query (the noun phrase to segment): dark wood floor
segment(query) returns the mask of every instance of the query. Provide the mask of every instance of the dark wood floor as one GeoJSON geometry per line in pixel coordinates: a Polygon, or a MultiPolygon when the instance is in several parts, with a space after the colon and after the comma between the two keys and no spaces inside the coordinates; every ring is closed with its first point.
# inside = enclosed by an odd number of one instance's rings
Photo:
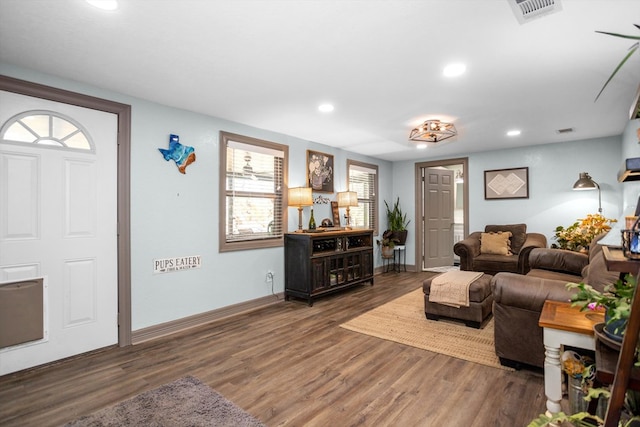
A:
{"type": "Polygon", "coordinates": [[[58,425],[186,375],[197,377],[269,426],[502,426],[506,427],[523,426],[545,409],[542,372],[526,371],[510,372],[484,366],[345,330],[340,324],[372,308],[417,288],[429,273],[387,273],[376,277],[376,286],[365,285],[318,301],[311,308],[301,301],[284,301],[269,307],[128,348],[114,348],[44,367],[0,377],[0,426],[49,426],[58,425]]]}

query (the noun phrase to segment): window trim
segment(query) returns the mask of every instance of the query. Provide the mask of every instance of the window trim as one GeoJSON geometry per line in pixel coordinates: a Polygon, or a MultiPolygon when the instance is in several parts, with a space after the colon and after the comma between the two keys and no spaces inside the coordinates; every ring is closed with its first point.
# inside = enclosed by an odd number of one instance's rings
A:
{"type": "Polygon", "coordinates": [[[378,165],[357,161],[358,160],[347,159],[347,186],[350,191],[350,170],[351,166],[356,166],[370,169],[375,170],[374,189],[375,196],[374,201],[374,210],[375,214],[373,227],[369,227],[373,230],[373,235],[377,235],[379,227],[379,192],[379,169],[378,165]]]}
{"type": "Polygon", "coordinates": [[[282,247],[284,243],[284,234],[286,234],[288,229],[288,219],[287,215],[288,211],[287,194],[288,172],[289,147],[286,145],[232,133],[224,131],[220,131],[219,142],[219,156],[220,160],[219,167],[219,226],[218,230],[219,252],[223,252],[278,247],[282,247]],[[282,151],[284,154],[284,160],[282,174],[283,181],[282,186],[282,210],[281,214],[282,222],[282,237],[267,239],[245,240],[228,242],[226,238],[226,221],[225,221],[227,206],[226,202],[227,198],[226,182],[227,176],[226,168],[227,160],[227,146],[229,141],[233,141],[250,145],[282,151]]]}

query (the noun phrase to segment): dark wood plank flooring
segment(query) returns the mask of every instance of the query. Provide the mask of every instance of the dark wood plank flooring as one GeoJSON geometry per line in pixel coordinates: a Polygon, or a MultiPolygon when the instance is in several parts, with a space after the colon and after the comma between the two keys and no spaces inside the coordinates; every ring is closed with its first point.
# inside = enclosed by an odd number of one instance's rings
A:
{"type": "Polygon", "coordinates": [[[304,301],[292,300],[134,346],[108,349],[46,366],[0,377],[0,426],[56,426],[186,375],[197,377],[269,426],[502,426],[506,427],[523,426],[545,409],[543,373],[524,370],[511,373],[345,330],[339,327],[341,323],[419,287],[429,273],[392,273],[376,276],[375,286],[365,285],[317,301],[309,308],[304,301]]]}

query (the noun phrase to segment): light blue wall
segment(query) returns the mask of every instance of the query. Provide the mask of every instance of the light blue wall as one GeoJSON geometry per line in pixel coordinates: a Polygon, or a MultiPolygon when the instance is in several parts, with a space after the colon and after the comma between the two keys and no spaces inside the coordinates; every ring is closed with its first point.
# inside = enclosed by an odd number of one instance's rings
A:
{"type": "MultiPolygon", "coordinates": [[[[381,232],[387,227],[383,200],[392,201],[399,195],[403,209],[411,220],[407,249],[407,264],[415,264],[414,166],[419,160],[390,163],[284,135],[149,102],[121,94],[0,63],[1,74],[132,105],[131,176],[132,321],[134,330],[270,295],[272,290],[265,280],[267,270],[275,271],[274,292],[282,292],[284,287],[283,248],[266,249],[218,254],[218,133],[222,130],[289,145],[289,186],[305,185],[305,158],[307,148],[335,155],[335,192],[346,189],[346,158],[379,165],[379,210],[381,232]],[[169,133],[179,134],[182,143],[196,147],[197,160],[182,176],[172,163],[164,161],[157,148],[167,146],[169,133]],[[202,269],[154,275],[152,261],[157,258],[201,254],[203,261],[202,269]],[[179,233],[165,227],[175,221],[181,225],[179,233]]],[[[597,210],[597,193],[570,191],[580,171],[587,171],[601,185],[605,216],[617,218],[625,204],[635,204],[640,192],[640,183],[617,183],[616,176],[623,158],[640,156],[635,131],[638,127],[637,119],[618,137],[471,154],[469,158],[470,202],[470,230],[481,229],[486,223],[525,222],[531,231],[542,232],[550,238],[556,225],[568,225],[578,217],[597,210]],[[525,200],[484,201],[483,170],[529,166],[530,198],[525,200]]],[[[331,216],[329,204],[315,206],[316,220],[331,216]]],[[[292,231],[297,228],[297,209],[289,208],[288,228],[292,231]]],[[[303,221],[308,222],[309,210],[305,209],[303,221]]],[[[376,266],[381,265],[376,247],[376,266]]],[[[336,195],[321,194],[334,200],[336,195]]]]}
{"type": "MultiPolygon", "coordinates": [[[[598,191],[573,191],[572,187],[581,172],[588,172],[601,187],[603,214],[609,218],[619,218],[623,204],[623,184],[616,181],[622,158],[622,146],[621,137],[605,138],[543,145],[469,154],[469,169],[465,177],[469,182],[469,232],[483,230],[486,224],[526,223],[529,231],[545,234],[551,245],[554,229],[559,225],[567,226],[588,213],[598,213],[598,191]],[[529,199],[484,200],[484,170],[529,167],[529,199]]],[[[399,195],[411,219],[407,251],[407,263],[415,264],[414,164],[426,160],[413,160],[405,162],[395,162],[393,166],[393,195],[399,195]]]]}
{"type": "MultiPolygon", "coordinates": [[[[629,158],[640,157],[640,134],[638,130],[640,129],[640,119],[636,119],[628,122],[628,123],[622,136],[622,158],[625,159],[629,158]]],[[[640,181],[635,181],[631,182],[626,182],[622,184],[623,190],[623,206],[625,215],[630,215],[635,211],[635,207],[638,202],[640,194],[640,181]]],[[[620,167],[622,169],[622,161],[620,167]]]]}
{"type": "MultiPolygon", "coordinates": [[[[270,295],[273,289],[265,281],[267,270],[275,273],[273,293],[283,292],[284,286],[284,248],[276,248],[222,253],[218,253],[218,212],[219,134],[221,130],[289,145],[289,186],[305,186],[306,150],[311,149],[334,155],[335,174],[334,191],[346,190],[346,158],[379,165],[380,177],[391,176],[391,163],[241,124],[170,107],[0,63],[0,74],[132,105],[131,164],[131,260],[132,330],[138,329],[270,295]],[[173,163],[166,162],[158,151],[159,146],[166,148],[171,133],[180,135],[180,142],[195,148],[197,160],[187,168],[185,175],[180,174],[173,163]],[[158,258],[202,255],[202,268],[165,274],[153,274],[153,260],[158,258]]],[[[332,218],[330,204],[315,205],[315,219],[332,218]]],[[[291,232],[297,228],[297,209],[288,208],[288,228],[291,232]]],[[[379,194],[387,199],[391,193],[391,182],[382,178],[379,194]]],[[[308,222],[309,211],[306,207],[302,221],[308,222]]],[[[322,196],[335,200],[335,194],[322,193],[322,196]]]]}

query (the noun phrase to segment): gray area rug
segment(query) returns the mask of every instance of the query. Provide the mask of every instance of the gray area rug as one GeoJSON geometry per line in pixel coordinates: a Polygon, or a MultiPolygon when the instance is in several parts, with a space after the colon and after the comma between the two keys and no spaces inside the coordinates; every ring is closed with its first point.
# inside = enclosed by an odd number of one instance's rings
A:
{"type": "Polygon", "coordinates": [[[108,426],[138,426],[171,427],[175,426],[264,427],[262,423],[205,384],[193,377],[187,376],[158,388],[148,391],[110,407],[105,408],[94,413],[67,424],[65,426],[89,426],[93,427],[108,426]]]}

